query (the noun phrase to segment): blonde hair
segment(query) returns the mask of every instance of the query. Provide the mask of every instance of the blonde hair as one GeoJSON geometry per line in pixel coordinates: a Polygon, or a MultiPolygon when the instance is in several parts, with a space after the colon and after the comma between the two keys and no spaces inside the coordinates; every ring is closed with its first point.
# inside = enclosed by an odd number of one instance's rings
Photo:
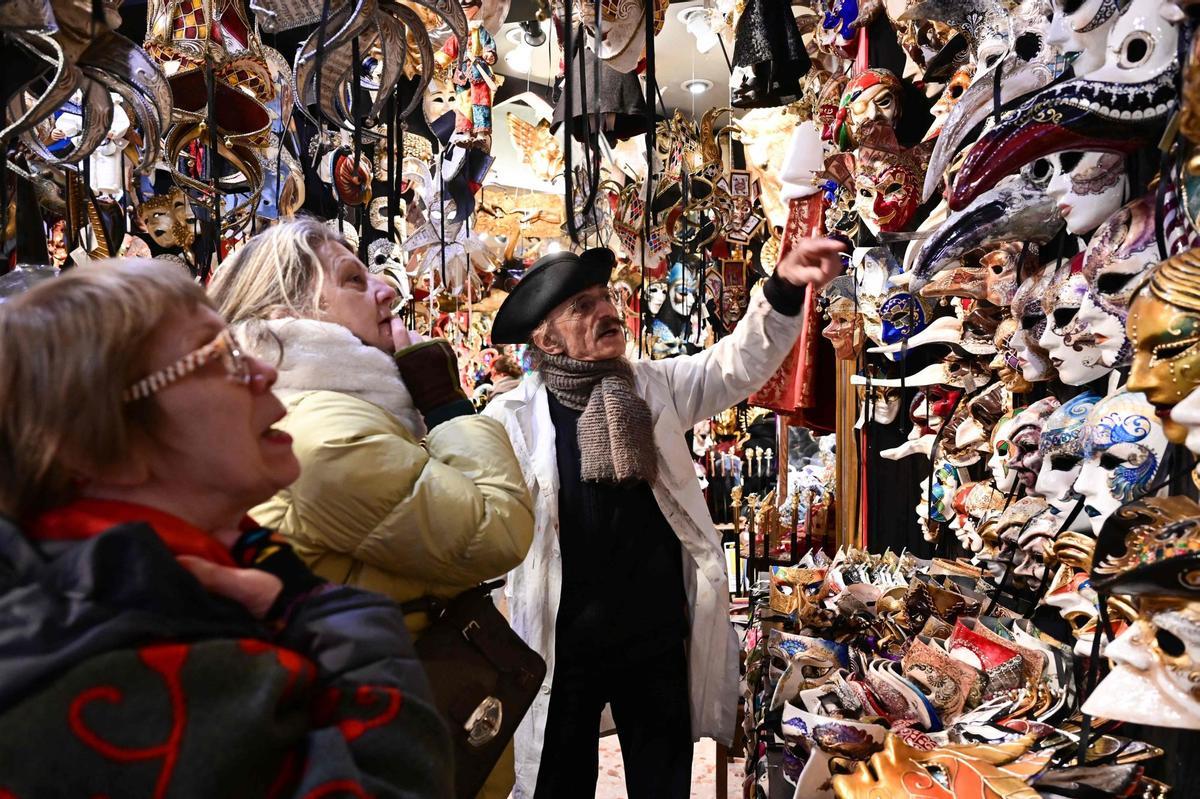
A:
{"type": "Polygon", "coordinates": [[[209,286],[209,292],[219,311],[231,325],[286,316],[315,319],[318,315],[320,294],[324,283],[325,271],[316,249],[328,240],[345,245],[347,240],[336,231],[315,219],[301,217],[280,223],[257,234],[220,266],[209,286]]]}
{"type": "Polygon", "coordinates": [[[126,259],[93,263],[42,283],[0,305],[0,337],[6,343],[0,355],[0,512],[20,522],[72,500],[76,477],[123,465],[129,458],[134,433],[151,433],[156,406],[153,402],[123,403],[121,393],[147,369],[146,350],[165,318],[213,305],[204,292],[177,264],[146,259],[126,259]]]}

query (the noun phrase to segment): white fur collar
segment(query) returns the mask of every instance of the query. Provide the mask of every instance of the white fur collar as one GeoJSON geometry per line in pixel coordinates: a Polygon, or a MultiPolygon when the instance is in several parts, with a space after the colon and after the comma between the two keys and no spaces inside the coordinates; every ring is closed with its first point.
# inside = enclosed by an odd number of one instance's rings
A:
{"type": "MultiPolygon", "coordinates": [[[[402,380],[391,356],[373,347],[364,344],[346,328],[338,324],[307,319],[287,318],[266,321],[266,326],[283,343],[283,357],[278,369],[279,376],[273,390],[284,401],[298,393],[319,390],[343,393],[375,404],[390,412],[419,440],[427,432],[421,415],[414,406],[410,393],[402,380]]],[[[265,359],[273,362],[274,345],[272,341],[262,346],[265,359]]]]}

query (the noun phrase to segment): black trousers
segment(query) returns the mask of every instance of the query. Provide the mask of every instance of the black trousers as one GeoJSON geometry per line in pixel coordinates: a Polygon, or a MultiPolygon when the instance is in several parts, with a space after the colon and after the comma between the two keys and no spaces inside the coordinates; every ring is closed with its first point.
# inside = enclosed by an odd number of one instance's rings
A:
{"type": "Polygon", "coordinates": [[[693,744],[691,732],[687,661],[682,642],[665,653],[614,666],[599,657],[585,664],[566,664],[556,667],[536,791],[534,799],[588,799],[595,796],[598,773],[599,724],[605,703],[611,704],[625,769],[628,799],[688,799],[690,790],[693,744]]]}

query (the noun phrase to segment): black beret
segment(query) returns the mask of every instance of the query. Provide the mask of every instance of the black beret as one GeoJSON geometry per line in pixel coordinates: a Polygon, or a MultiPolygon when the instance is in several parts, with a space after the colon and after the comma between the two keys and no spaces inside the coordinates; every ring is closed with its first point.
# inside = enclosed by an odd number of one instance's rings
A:
{"type": "Polygon", "coordinates": [[[491,333],[492,344],[517,344],[527,342],[531,334],[553,309],[579,292],[598,285],[607,285],[616,262],[615,256],[609,248],[591,248],[580,254],[567,252],[555,253],[543,256],[527,271],[504,301],[494,317],[491,333]]]}

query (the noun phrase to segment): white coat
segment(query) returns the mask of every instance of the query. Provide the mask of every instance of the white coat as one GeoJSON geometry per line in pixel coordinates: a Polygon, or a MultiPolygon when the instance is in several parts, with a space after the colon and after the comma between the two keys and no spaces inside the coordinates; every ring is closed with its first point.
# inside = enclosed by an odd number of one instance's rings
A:
{"type": "MultiPolygon", "coordinates": [[[[652,488],[660,508],[682,543],[691,632],[688,643],[692,730],[694,738],[709,737],[729,744],[735,728],[738,684],[738,642],[729,618],[728,583],[725,554],[702,494],[684,435],[695,424],[739,402],[763,385],[778,369],[800,333],[803,316],[790,317],[774,311],[758,289],[753,293],[746,315],[731,334],[703,353],[666,360],[632,362],[637,391],[649,403],[660,470],[652,488]]],[[[505,589],[513,628],[547,663],[547,679],[516,733],[516,799],[531,799],[536,786],[553,682],[556,620],[560,600],[562,568],[558,534],[558,476],[554,428],[550,418],[546,386],[535,372],[515,389],[495,399],[483,413],[504,422],[534,502],[535,526],[533,545],[522,564],[510,572],[505,589]]]]}

